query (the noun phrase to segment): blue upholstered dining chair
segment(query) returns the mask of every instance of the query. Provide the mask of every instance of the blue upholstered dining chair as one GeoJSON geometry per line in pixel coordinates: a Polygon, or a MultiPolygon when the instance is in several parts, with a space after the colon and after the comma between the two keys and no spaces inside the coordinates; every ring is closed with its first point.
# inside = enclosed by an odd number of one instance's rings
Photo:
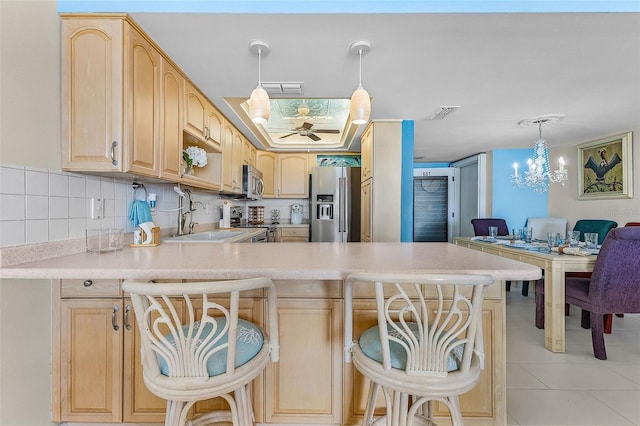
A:
{"type": "MultiPolygon", "coordinates": [[[[604,338],[604,316],[613,313],[640,313],[640,227],[626,227],[612,229],[608,234],[603,243],[595,263],[593,272],[590,278],[576,277],[566,277],[565,298],[566,303],[582,308],[582,318],[581,327],[586,328],[591,328],[593,349],[595,357],[602,360],[607,359],[604,338]]],[[[536,289],[536,328],[544,328],[544,286],[538,285],[536,289]]]]}
{"type": "Polygon", "coordinates": [[[573,229],[575,231],[580,231],[580,240],[584,242],[584,237],[585,233],[598,233],[598,244],[602,244],[605,238],[611,229],[615,229],[618,225],[617,222],[611,220],[593,219],[581,219],[576,222],[573,229]]]}

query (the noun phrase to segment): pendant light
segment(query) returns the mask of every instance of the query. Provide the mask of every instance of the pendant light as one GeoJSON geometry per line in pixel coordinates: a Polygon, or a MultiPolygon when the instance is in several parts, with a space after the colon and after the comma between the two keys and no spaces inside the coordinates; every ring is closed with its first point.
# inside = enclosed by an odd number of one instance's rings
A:
{"type": "Polygon", "coordinates": [[[252,92],[248,102],[249,106],[249,115],[253,122],[259,124],[264,125],[268,122],[270,115],[270,102],[268,94],[262,85],[261,78],[261,57],[268,54],[270,52],[270,48],[269,44],[263,41],[257,40],[251,42],[249,46],[251,52],[258,55],[258,85],[252,92]]]}
{"type": "Polygon", "coordinates": [[[359,55],[359,84],[357,88],[352,94],[350,102],[350,114],[352,123],[360,125],[366,123],[369,119],[371,107],[370,97],[367,91],[362,86],[362,56],[370,51],[371,47],[370,43],[363,41],[359,41],[351,44],[350,49],[351,53],[359,55]]]}

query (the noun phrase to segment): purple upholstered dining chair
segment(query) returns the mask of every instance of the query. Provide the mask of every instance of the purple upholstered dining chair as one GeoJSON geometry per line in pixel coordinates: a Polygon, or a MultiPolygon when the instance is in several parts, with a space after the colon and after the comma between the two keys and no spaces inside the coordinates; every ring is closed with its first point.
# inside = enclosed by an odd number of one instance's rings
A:
{"type": "MultiPolygon", "coordinates": [[[[591,328],[593,349],[595,357],[602,360],[607,359],[604,338],[604,315],[614,313],[640,313],[640,227],[613,228],[606,237],[596,260],[591,278],[571,277],[566,277],[565,302],[582,308],[582,318],[581,327],[586,328],[591,328]]],[[[536,286],[536,328],[544,328],[544,286],[536,286]]]]}
{"type": "Polygon", "coordinates": [[[498,228],[497,235],[500,236],[504,236],[509,234],[509,232],[505,219],[499,218],[475,218],[470,220],[473,226],[475,236],[489,236],[488,228],[491,226],[495,226],[498,228]]]}

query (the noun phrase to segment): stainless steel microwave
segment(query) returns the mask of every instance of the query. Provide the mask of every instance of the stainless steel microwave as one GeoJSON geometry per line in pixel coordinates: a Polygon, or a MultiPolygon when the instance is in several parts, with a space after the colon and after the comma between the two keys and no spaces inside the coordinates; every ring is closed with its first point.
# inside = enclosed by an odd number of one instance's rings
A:
{"type": "Polygon", "coordinates": [[[251,165],[242,165],[242,192],[243,198],[254,200],[262,199],[262,197],[264,190],[264,183],[262,179],[262,173],[251,165]]]}

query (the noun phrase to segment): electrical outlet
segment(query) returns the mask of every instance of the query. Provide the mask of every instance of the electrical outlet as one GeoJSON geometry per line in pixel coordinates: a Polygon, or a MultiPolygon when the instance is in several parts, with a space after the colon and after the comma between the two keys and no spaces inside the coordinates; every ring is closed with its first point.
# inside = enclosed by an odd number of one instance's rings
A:
{"type": "Polygon", "coordinates": [[[90,201],[90,218],[93,219],[100,219],[104,218],[104,199],[100,198],[91,198],[90,201]]]}

